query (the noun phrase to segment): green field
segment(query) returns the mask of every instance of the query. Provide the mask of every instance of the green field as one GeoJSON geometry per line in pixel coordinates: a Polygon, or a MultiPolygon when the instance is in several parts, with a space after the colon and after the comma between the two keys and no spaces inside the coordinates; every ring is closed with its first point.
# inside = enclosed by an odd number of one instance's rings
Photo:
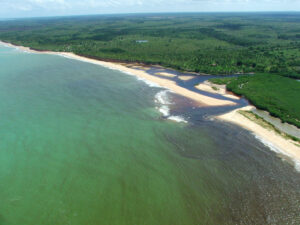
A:
{"type": "Polygon", "coordinates": [[[178,13],[176,14],[141,14],[71,17],[28,19],[22,19],[10,21],[0,21],[0,39],[6,41],[42,50],[69,51],[82,55],[103,59],[111,59],[127,61],[135,61],[153,64],[157,64],[182,70],[214,74],[224,74],[257,72],[278,73],[285,76],[300,77],[300,20],[299,13],[178,13]],[[138,42],[144,39],[148,42],[138,42]]]}
{"type": "Polygon", "coordinates": [[[272,116],[278,117],[284,122],[290,123],[300,128],[300,82],[292,79],[276,75],[264,74],[259,74],[251,76],[243,76],[231,78],[223,78],[211,79],[212,82],[218,84],[227,84],[227,89],[239,95],[245,96],[250,102],[260,109],[269,111],[272,116]]]}

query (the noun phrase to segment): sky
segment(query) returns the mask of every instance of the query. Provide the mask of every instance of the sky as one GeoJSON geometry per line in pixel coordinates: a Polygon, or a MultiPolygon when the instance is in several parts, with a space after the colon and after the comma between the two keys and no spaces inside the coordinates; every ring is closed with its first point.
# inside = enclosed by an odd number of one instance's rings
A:
{"type": "Polygon", "coordinates": [[[90,14],[103,14],[126,13],[160,12],[203,12],[246,11],[300,11],[300,0],[0,0],[0,18],[36,17],[47,16],[85,15],[90,14]]]}

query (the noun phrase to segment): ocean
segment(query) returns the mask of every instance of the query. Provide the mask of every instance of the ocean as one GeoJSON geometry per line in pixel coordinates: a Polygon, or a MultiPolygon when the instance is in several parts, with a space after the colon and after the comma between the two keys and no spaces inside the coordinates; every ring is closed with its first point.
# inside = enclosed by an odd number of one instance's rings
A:
{"type": "Polygon", "coordinates": [[[216,120],[211,117],[229,109],[219,107],[195,106],[192,102],[152,83],[148,83],[131,75],[107,68],[54,55],[38,54],[23,52],[18,49],[0,46],[0,225],[172,225],[233,224],[300,224],[300,174],[288,160],[278,155],[248,131],[234,125],[216,120]]]}

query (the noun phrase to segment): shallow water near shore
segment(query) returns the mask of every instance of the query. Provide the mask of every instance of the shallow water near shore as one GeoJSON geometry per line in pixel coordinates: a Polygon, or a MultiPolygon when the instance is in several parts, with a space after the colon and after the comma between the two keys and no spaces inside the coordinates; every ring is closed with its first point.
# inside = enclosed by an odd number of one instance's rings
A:
{"type": "Polygon", "coordinates": [[[211,116],[230,110],[230,107],[195,107],[192,101],[168,92],[161,88],[148,85],[132,76],[95,65],[52,55],[24,53],[15,49],[0,46],[0,212],[0,225],[64,225],[68,224],[77,225],[135,225],[139,224],[150,225],[240,224],[300,224],[300,175],[293,166],[277,156],[247,131],[236,126],[211,119],[211,116]],[[183,118],[187,123],[170,120],[170,116],[183,118]],[[168,114],[164,114],[159,111],[163,106],[168,107],[168,114]],[[157,94],[165,91],[163,98],[167,98],[168,104],[157,94]]]}

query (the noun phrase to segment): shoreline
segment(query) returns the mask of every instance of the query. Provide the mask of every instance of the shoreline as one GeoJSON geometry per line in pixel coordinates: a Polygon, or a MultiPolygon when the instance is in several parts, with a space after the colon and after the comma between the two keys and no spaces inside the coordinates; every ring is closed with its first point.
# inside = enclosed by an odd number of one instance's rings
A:
{"type": "MultiPolygon", "coordinates": [[[[0,41],[0,45],[16,48],[26,52],[41,54],[57,55],[68,58],[98,65],[114,70],[118,70],[122,72],[153,83],[163,88],[165,88],[177,94],[193,100],[199,104],[199,106],[233,106],[237,104],[229,100],[219,99],[203,95],[192,91],[178,85],[173,81],[159,77],[157,77],[147,73],[147,68],[140,69],[134,68],[135,64],[124,63],[103,61],[82,56],[80,56],[70,52],[63,52],[41,51],[34,50],[28,47],[19,46],[0,41]],[[129,67],[130,64],[133,67],[129,67]]],[[[283,138],[283,137],[271,130],[266,129],[253,121],[247,118],[238,112],[240,110],[251,110],[255,108],[254,106],[248,106],[236,109],[232,111],[216,117],[216,119],[237,125],[249,131],[260,141],[271,150],[277,153],[277,154],[286,156],[292,160],[297,171],[300,171],[300,145],[291,140],[283,138]]],[[[230,99],[237,99],[237,96],[231,94],[223,90],[213,90],[209,84],[204,82],[195,87],[201,90],[214,92],[230,99]]],[[[168,74],[164,75],[168,77],[168,74]]]]}
{"type": "MultiPolygon", "coordinates": [[[[255,137],[257,139],[261,142],[279,155],[288,157],[293,163],[297,171],[300,172],[300,144],[290,139],[286,139],[279,134],[274,131],[275,130],[270,130],[264,127],[244,116],[238,111],[251,111],[256,108],[253,106],[247,106],[242,108],[237,109],[225,114],[216,117],[217,119],[228,122],[238,125],[251,132],[255,137]]],[[[286,159],[285,157],[280,158],[286,159]]]]}
{"type": "Polygon", "coordinates": [[[175,82],[165,79],[153,76],[146,72],[146,70],[137,69],[125,66],[125,63],[121,63],[102,61],[82,56],[77,55],[71,52],[64,52],[42,51],[32,50],[30,47],[19,46],[4,42],[0,41],[0,43],[9,47],[17,48],[24,51],[32,53],[41,54],[45,54],[62,56],[68,58],[98,65],[111,69],[120,71],[154,83],[175,93],[183,96],[200,103],[201,106],[205,105],[206,106],[218,106],[235,105],[235,103],[231,101],[218,99],[199,94],[179,86],[175,82]]]}

